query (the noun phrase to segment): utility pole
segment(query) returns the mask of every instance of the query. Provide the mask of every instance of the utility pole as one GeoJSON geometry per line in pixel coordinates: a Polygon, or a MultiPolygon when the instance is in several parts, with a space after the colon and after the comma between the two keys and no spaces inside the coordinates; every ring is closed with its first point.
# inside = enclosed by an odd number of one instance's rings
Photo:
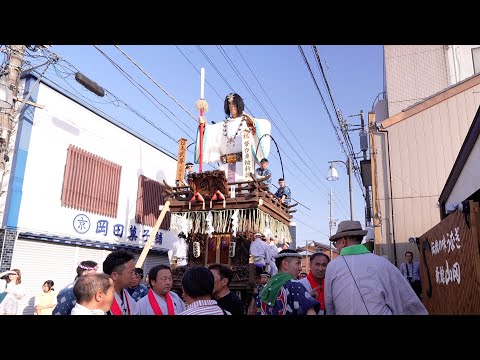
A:
{"type": "Polygon", "coordinates": [[[372,187],[372,200],[373,210],[372,223],[374,231],[374,239],[375,247],[374,252],[376,255],[380,255],[380,246],[381,242],[380,233],[380,228],[381,224],[379,220],[380,216],[376,205],[377,195],[377,189],[376,164],[376,153],[374,145],[375,114],[375,113],[369,111],[368,117],[370,140],[371,169],[372,187]]]}
{"type": "MultiPolygon", "coordinates": [[[[365,124],[363,110],[360,110],[361,125],[360,136],[360,144],[361,150],[363,154],[363,160],[367,160],[368,140],[368,134],[365,128],[365,124]]],[[[372,218],[371,213],[370,191],[368,185],[364,185],[365,191],[366,210],[365,214],[366,220],[366,226],[370,226],[371,218],[372,218]]]]}
{"type": "MultiPolygon", "coordinates": [[[[329,239],[332,235],[332,229],[335,225],[335,223],[332,217],[332,189],[330,189],[330,210],[329,229],[329,239]]],[[[333,260],[333,258],[332,251],[333,251],[332,247],[332,243],[330,240],[330,259],[333,260]]]]}
{"type": "Polygon", "coordinates": [[[347,162],[348,160],[348,168],[349,182],[349,186],[350,206],[350,213],[351,219],[353,222],[354,218],[353,201],[353,187],[352,180],[353,172],[352,163],[352,159],[349,155],[347,162]]]}
{"type": "Polygon", "coordinates": [[[18,97],[19,85],[19,81],[22,70],[22,65],[26,47],[25,45],[11,45],[7,47],[8,52],[5,73],[1,75],[4,80],[3,86],[5,86],[5,101],[0,102],[0,189],[0,197],[3,192],[3,182],[5,173],[7,169],[6,163],[10,160],[8,155],[10,146],[11,135],[14,128],[14,121],[16,109],[16,104],[18,97]]]}
{"type": "MultiPolygon", "coordinates": [[[[15,110],[15,104],[18,92],[18,86],[25,49],[25,45],[11,45],[9,47],[6,70],[4,75],[5,77],[6,99],[5,104],[0,107],[0,127],[1,125],[0,134],[0,142],[2,154],[4,155],[9,140],[13,125],[15,110]]],[[[5,161],[4,156],[0,157],[0,170],[5,170],[5,161]]]]}

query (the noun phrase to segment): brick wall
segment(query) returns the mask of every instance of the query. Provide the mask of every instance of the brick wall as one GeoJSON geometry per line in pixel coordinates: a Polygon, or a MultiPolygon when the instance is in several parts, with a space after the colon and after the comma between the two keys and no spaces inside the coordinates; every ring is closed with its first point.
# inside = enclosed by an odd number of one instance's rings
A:
{"type": "Polygon", "coordinates": [[[8,229],[0,229],[0,272],[5,271],[10,269],[13,256],[13,252],[15,241],[17,237],[17,231],[8,229]]]}

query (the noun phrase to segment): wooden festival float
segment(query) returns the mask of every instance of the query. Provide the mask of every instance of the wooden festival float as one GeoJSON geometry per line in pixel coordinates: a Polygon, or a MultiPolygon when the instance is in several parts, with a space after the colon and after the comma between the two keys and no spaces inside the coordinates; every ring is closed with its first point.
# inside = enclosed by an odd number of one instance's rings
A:
{"type": "Polygon", "coordinates": [[[181,289],[181,279],[187,267],[200,265],[205,266],[216,263],[224,264],[231,268],[235,274],[229,288],[238,292],[246,305],[258,280],[253,264],[249,256],[249,248],[255,232],[268,233],[287,242],[291,241],[289,226],[295,204],[288,206],[284,204],[260,182],[252,175],[250,181],[227,182],[224,171],[214,170],[200,173],[192,173],[188,178],[189,186],[171,186],[165,182],[163,197],[170,201],[171,221],[171,229],[177,229],[178,236],[186,241],[188,248],[188,266],[175,266],[175,259],[172,268],[175,290],[181,289]]]}
{"type": "MultiPolygon", "coordinates": [[[[187,257],[180,260],[176,256],[172,256],[171,267],[174,280],[173,290],[181,294],[181,280],[186,268],[193,266],[206,266],[216,263],[224,264],[233,270],[233,278],[229,288],[238,293],[247,308],[254,288],[259,279],[249,252],[250,245],[257,231],[290,243],[291,239],[289,224],[297,202],[288,206],[284,204],[270,191],[266,185],[258,181],[252,173],[254,162],[249,152],[244,151],[242,159],[245,174],[249,174],[243,181],[227,182],[225,171],[220,170],[202,171],[202,151],[204,124],[199,124],[200,143],[199,172],[188,174],[188,183],[183,181],[185,170],[187,139],[179,139],[176,180],[175,187],[164,180],[163,195],[165,199],[165,204],[140,257],[135,266],[141,267],[167,210],[171,212],[171,224],[170,229],[180,242],[185,242],[187,257]]],[[[202,118],[209,106],[204,99],[204,68],[201,72],[201,96],[196,105],[202,118]]],[[[247,148],[249,136],[243,132],[244,148],[247,148]]],[[[226,163],[235,162],[239,159],[225,158],[226,163]]]]}

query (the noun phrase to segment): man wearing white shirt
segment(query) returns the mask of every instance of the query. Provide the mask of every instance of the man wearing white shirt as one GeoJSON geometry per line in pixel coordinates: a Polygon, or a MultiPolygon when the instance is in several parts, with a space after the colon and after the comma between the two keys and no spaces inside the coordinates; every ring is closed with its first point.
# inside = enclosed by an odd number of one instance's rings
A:
{"type": "Polygon", "coordinates": [[[408,281],[415,292],[421,300],[422,289],[420,275],[420,262],[413,262],[413,254],[410,250],[405,253],[405,258],[406,262],[405,262],[400,265],[400,270],[402,274],[408,281]]]}
{"type": "Polygon", "coordinates": [[[266,245],[267,243],[267,256],[266,260],[269,265],[269,272],[272,277],[278,273],[277,265],[276,267],[275,259],[278,254],[277,246],[271,241],[270,237],[266,237],[265,242],[266,245]]]}
{"type": "Polygon", "coordinates": [[[137,304],[138,306],[140,315],[174,315],[178,314],[186,309],[185,303],[183,301],[175,292],[171,291],[173,280],[171,270],[167,265],[162,264],[154,266],[148,273],[150,288],[148,294],[139,300],[137,304]]]}
{"type": "Polygon", "coordinates": [[[75,284],[73,289],[76,299],[76,303],[71,312],[71,315],[105,315],[111,308],[114,298],[114,282],[107,274],[101,273],[91,273],[79,277],[75,284]]]}
{"type": "Polygon", "coordinates": [[[124,250],[117,250],[109,254],[103,263],[103,271],[111,277],[114,283],[114,299],[110,310],[107,314],[114,315],[138,315],[138,307],[136,302],[128,292],[126,289],[129,285],[132,274],[135,268],[134,256],[131,252],[124,250]]]}
{"type": "Polygon", "coordinates": [[[267,252],[268,250],[267,245],[262,239],[262,233],[254,233],[254,241],[250,245],[249,251],[253,258],[254,265],[255,265],[258,275],[263,271],[267,262],[267,252]]]}

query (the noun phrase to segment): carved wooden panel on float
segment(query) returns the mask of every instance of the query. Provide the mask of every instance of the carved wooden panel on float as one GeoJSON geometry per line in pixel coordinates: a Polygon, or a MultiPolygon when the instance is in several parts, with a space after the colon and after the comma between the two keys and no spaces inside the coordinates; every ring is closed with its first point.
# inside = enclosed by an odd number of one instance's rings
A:
{"type": "Polygon", "coordinates": [[[229,247],[232,235],[229,233],[224,234],[216,234],[212,235],[212,237],[207,239],[208,245],[206,249],[207,256],[206,257],[206,266],[216,263],[227,265],[231,265],[229,254],[229,247]]]}

